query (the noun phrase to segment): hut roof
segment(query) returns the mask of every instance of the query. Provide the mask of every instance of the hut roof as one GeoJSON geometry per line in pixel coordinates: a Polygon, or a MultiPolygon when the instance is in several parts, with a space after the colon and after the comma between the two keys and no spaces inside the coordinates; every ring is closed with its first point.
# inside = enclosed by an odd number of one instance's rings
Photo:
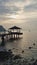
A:
{"type": "Polygon", "coordinates": [[[0,24],[0,32],[3,32],[7,30],[2,26],[0,24]]]}
{"type": "Polygon", "coordinates": [[[22,29],[20,27],[14,26],[10,28],[8,29],[22,29]]]}

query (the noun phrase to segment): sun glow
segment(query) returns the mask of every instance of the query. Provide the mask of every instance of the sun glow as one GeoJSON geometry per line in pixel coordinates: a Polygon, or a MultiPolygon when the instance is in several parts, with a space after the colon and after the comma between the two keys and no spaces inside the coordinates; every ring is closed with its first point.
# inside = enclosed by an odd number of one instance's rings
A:
{"type": "Polygon", "coordinates": [[[9,18],[16,19],[16,15],[9,15],[11,16],[6,16],[9,18]]]}

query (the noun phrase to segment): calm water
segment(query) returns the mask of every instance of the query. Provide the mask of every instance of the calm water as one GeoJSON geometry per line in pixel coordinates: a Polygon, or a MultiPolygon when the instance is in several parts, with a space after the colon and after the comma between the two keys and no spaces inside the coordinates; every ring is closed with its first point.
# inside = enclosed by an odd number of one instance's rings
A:
{"type": "Polygon", "coordinates": [[[31,58],[32,57],[37,58],[37,22],[35,21],[36,22],[32,21],[34,22],[26,22],[22,24],[22,23],[19,25],[20,24],[16,24],[16,26],[20,26],[22,28],[23,28],[24,32],[23,30],[23,38],[19,40],[16,40],[12,42],[9,42],[9,41],[5,43],[6,45],[7,50],[8,49],[12,49],[12,52],[15,54],[20,54],[25,57],[27,58],[31,58]],[[33,49],[29,49],[30,45],[32,48],[33,49]],[[24,50],[24,53],[22,53],[22,50],[24,50]],[[35,46],[32,44],[35,43],[35,46]]]}
{"type": "Polygon", "coordinates": [[[37,30],[36,32],[34,31],[35,32],[29,31],[24,31],[23,34],[23,38],[19,40],[16,40],[12,42],[6,42],[6,48],[8,49],[12,49],[12,52],[15,54],[21,54],[21,56],[28,58],[32,57],[37,58],[37,30]],[[29,49],[29,46],[33,47],[31,48],[33,49],[29,49]],[[22,53],[22,50],[24,50],[24,53],[22,53]],[[32,44],[35,43],[35,46],[32,44]]]}

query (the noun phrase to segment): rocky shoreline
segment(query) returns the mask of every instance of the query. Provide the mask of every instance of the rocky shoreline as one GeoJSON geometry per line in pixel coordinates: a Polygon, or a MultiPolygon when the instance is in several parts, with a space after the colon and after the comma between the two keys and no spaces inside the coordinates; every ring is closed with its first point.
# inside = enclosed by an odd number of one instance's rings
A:
{"type": "Polygon", "coordinates": [[[3,64],[1,64],[2,62],[0,64],[1,65],[37,65],[37,59],[31,58],[29,59],[22,57],[19,55],[12,54],[7,60],[3,62],[3,64]]]}

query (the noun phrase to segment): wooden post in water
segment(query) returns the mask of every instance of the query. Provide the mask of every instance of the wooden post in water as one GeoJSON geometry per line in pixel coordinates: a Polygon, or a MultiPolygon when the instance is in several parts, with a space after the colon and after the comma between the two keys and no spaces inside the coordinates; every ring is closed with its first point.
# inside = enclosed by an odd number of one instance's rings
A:
{"type": "Polygon", "coordinates": [[[19,35],[18,33],[18,37],[19,39],[19,35]]]}
{"type": "Polygon", "coordinates": [[[2,37],[1,40],[2,38],[1,46],[5,46],[4,35],[2,35],[2,37]]]}
{"type": "Polygon", "coordinates": [[[14,35],[14,40],[15,38],[15,33],[14,35]]]}
{"type": "Polygon", "coordinates": [[[16,40],[17,38],[17,33],[16,35],[16,40]]]}

